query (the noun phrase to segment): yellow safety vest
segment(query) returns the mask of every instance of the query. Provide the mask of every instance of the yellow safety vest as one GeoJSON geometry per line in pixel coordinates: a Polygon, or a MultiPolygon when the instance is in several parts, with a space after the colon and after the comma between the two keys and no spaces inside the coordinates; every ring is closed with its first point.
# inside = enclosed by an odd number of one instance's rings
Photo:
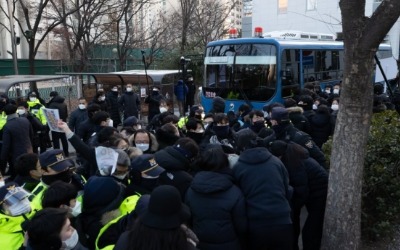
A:
{"type": "Polygon", "coordinates": [[[110,250],[114,249],[114,245],[109,245],[102,248],[98,248],[98,242],[100,238],[108,228],[119,221],[120,219],[134,210],[138,201],[140,197],[139,193],[138,195],[133,195],[128,197],[123,200],[119,208],[121,215],[118,217],[112,220],[105,225],[101,228],[95,242],[96,250],[110,250]]]}

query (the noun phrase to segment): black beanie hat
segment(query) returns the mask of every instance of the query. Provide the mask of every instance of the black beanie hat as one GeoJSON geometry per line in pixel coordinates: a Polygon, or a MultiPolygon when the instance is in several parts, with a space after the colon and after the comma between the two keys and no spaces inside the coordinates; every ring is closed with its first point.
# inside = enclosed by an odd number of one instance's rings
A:
{"type": "Polygon", "coordinates": [[[148,227],[165,230],[177,228],[184,222],[190,218],[190,211],[188,207],[181,202],[181,196],[179,192],[175,187],[168,185],[163,185],[154,189],[151,194],[147,210],[141,218],[141,222],[148,227]]]}
{"type": "Polygon", "coordinates": [[[277,157],[282,156],[285,154],[287,147],[287,143],[284,141],[280,140],[276,140],[271,143],[269,148],[271,153],[277,157]]]}

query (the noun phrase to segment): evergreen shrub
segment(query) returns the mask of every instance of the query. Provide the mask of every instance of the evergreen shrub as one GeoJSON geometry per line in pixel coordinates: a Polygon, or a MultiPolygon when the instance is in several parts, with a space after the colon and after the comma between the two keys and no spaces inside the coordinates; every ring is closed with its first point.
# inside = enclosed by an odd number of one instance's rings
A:
{"type": "MultiPolygon", "coordinates": [[[[399,223],[400,209],[400,122],[398,113],[394,111],[387,111],[379,113],[373,114],[365,159],[363,178],[362,203],[362,234],[364,239],[373,240],[386,236],[390,236],[395,227],[399,223]]],[[[329,157],[332,147],[332,139],[324,144],[323,149],[324,153],[329,157]]]]}

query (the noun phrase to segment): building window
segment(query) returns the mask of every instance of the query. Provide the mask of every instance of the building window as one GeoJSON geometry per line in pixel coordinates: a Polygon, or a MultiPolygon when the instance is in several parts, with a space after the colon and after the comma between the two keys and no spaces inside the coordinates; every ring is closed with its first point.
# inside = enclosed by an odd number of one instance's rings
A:
{"type": "Polygon", "coordinates": [[[307,0],[307,10],[316,10],[317,6],[317,0],[307,0]]]}
{"type": "Polygon", "coordinates": [[[287,7],[288,3],[286,2],[289,0],[278,0],[278,12],[279,14],[283,14],[287,13],[287,7]]]}

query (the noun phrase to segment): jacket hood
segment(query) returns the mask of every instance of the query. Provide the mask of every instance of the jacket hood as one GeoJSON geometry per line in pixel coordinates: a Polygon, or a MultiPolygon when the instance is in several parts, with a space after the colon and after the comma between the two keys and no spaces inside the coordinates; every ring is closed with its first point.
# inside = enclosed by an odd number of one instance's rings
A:
{"type": "Polygon", "coordinates": [[[59,96],[55,96],[51,101],[53,102],[62,103],[65,101],[65,98],[61,96],[57,95],[59,96]]]}
{"type": "Polygon", "coordinates": [[[265,148],[261,147],[257,147],[255,148],[247,149],[241,153],[239,158],[238,161],[246,164],[257,164],[265,162],[269,160],[272,156],[272,154],[265,148]]]}
{"type": "Polygon", "coordinates": [[[233,186],[233,184],[232,177],[226,174],[208,171],[203,171],[196,174],[191,184],[191,188],[195,191],[199,193],[204,193],[204,194],[224,191],[228,189],[233,186]]]}
{"type": "Polygon", "coordinates": [[[185,171],[189,169],[190,163],[188,159],[182,154],[175,149],[171,146],[169,146],[159,151],[154,154],[154,155],[156,162],[162,167],[167,170],[181,170],[185,171]]]}
{"type": "Polygon", "coordinates": [[[302,107],[295,106],[293,107],[286,108],[286,110],[290,113],[303,113],[304,111],[302,107]]]}

